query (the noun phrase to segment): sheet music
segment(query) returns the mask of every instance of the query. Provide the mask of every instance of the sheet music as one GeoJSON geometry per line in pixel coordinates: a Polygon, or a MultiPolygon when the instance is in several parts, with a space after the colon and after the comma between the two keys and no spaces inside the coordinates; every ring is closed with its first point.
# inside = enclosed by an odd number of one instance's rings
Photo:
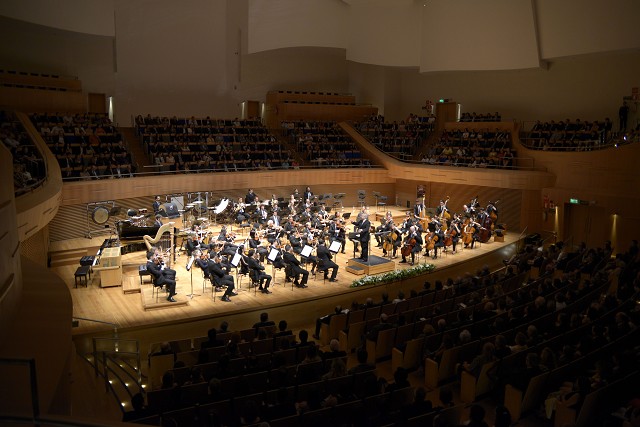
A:
{"type": "Polygon", "coordinates": [[[338,253],[340,251],[341,247],[341,242],[337,240],[335,240],[330,244],[329,251],[334,253],[338,253]]]}
{"type": "Polygon", "coordinates": [[[301,256],[306,258],[310,256],[313,248],[311,246],[307,245],[305,245],[302,250],[300,254],[301,256]]]}
{"type": "Polygon", "coordinates": [[[241,255],[239,253],[235,253],[230,263],[233,267],[237,267],[239,264],[241,259],[241,255]]]}

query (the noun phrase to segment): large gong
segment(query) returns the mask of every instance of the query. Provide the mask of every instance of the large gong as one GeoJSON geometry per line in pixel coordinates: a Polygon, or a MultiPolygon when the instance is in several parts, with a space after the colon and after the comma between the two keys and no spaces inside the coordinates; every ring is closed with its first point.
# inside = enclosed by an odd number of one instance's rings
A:
{"type": "Polygon", "coordinates": [[[92,219],[96,224],[100,225],[104,224],[108,221],[109,217],[109,211],[106,207],[102,206],[101,206],[94,208],[94,209],[92,213],[92,219]]]}
{"type": "Polygon", "coordinates": [[[117,213],[114,201],[110,201],[103,202],[87,203],[87,231],[86,236],[90,238],[95,234],[110,233],[111,231],[108,223],[113,214],[117,213]]]}

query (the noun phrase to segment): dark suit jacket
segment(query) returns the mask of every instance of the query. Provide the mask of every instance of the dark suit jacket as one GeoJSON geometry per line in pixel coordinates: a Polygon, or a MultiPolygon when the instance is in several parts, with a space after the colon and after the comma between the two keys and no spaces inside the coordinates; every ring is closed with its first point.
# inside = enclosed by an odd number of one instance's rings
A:
{"type": "Polygon", "coordinates": [[[283,258],[284,262],[290,265],[294,266],[294,265],[299,267],[301,264],[299,260],[294,256],[294,254],[288,252],[284,252],[283,258]]]}

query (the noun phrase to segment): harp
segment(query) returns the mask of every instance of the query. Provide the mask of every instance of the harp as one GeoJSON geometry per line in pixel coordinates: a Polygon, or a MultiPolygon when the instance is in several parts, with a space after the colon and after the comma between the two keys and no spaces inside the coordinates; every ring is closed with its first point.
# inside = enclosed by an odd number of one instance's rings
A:
{"type": "Polygon", "coordinates": [[[174,222],[167,222],[160,227],[154,237],[147,235],[142,236],[148,251],[155,247],[162,251],[164,253],[170,255],[168,259],[174,260],[175,252],[174,237],[174,222]]]}

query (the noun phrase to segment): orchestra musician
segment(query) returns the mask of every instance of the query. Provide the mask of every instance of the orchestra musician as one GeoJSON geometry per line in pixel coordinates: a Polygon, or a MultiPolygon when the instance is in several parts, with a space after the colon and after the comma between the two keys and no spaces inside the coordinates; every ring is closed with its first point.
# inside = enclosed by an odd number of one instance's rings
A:
{"type": "Polygon", "coordinates": [[[244,202],[249,205],[256,203],[258,201],[257,199],[257,195],[255,194],[253,189],[249,189],[247,194],[246,194],[244,202]]]}
{"type": "Polygon", "coordinates": [[[295,231],[295,222],[293,218],[293,215],[289,215],[283,225],[283,229],[286,235],[289,236],[295,231]]]}
{"type": "Polygon", "coordinates": [[[289,243],[296,254],[300,254],[302,250],[302,244],[300,234],[297,230],[296,230],[289,234],[289,243]]]}
{"type": "Polygon", "coordinates": [[[419,218],[422,217],[424,212],[426,208],[423,202],[423,199],[416,199],[416,202],[414,206],[414,215],[419,218]]]}
{"type": "Polygon", "coordinates": [[[399,263],[407,263],[406,256],[410,254],[411,258],[410,265],[414,265],[415,261],[415,254],[420,252],[422,248],[423,240],[419,231],[418,233],[417,227],[412,225],[410,228],[408,233],[404,240],[404,245],[401,253],[402,255],[402,259],[399,263]]]}
{"type": "Polygon", "coordinates": [[[284,262],[290,266],[294,275],[294,286],[301,288],[306,288],[309,276],[309,272],[301,267],[301,262],[295,257],[292,246],[286,244],[285,249],[285,253],[283,254],[283,258],[284,262]],[[300,281],[300,276],[302,276],[302,280],[300,281]]]}
{"type": "Polygon", "coordinates": [[[266,224],[268,219],[268,215],[267,211],[264,206],[265,205],[260,204],[257,209],[258,222],[261,226],[266,224]]]}
{"type": "Polygon", "coordinates": [[[268,253],[268,249],[263,246],[258,234],[259,232],[255,230],[251,230],[250,234],[250,238],[248,242],[249,248],[253,250],[259,257],[261,262],[263,262],[268,253]]]}
{"type": "Polygon", "coordinates": [[[268,289],[271,282],[272,276],[265,273],[265,267],[260,263],[259,256],[253,249],[250,249],[248,253],[247,263],[248,263],[250,269],[253,273],[255,279],[259,286],[258,290],[259,290],[263,293],[268,294],[273,293],[268,289]]]}
{"type": "Polygon", "coordinates": [[[223,301],[231,303],[230,296],[238,296],[234,291],[235,288],[234,283],[234,278],[225,271],[221,263],[221,258],[219,255],[215,255],[212,262],[209,263],[208,268],[209,275],[217,289],[226,286],[226,289],[221,299],[223,301]]]}
{"type": "Polygon", "coordinates": [[[317,256],[322,267],[321,268],[324,272],[324,279],[328,278],[329,269],[332,270],[330,279],[328,280],[331,282],[337,282],[336,278],[338,271],[339,267],[336,263],[332,261],[333,256],[329,250],[324,244],[324,242],[320,241],[317,247],[317,256]]]}
{"type": "Polygon", "coordinates": [[[161,286],[166,285],[169,295],[166,301],[173,302],[177,301],[172,297],[176,294],[176,271],[165,266],[163,262],[161,253],[157,253],[154,251],[149,251],[150,258],[148,258],[147,265],[147,270],[155,277],[155,286],[161,286]]]}
{"type": "Polygon", "coordinates": [[[331,219],[329,227],[329,239],[331,243],[334,241],[339,241],[341,244],[341,253],[345,254],[346,238],[346,230],[344,225],[344,221],[342,218],[334,219],[331,219]]]}
{"type": "Polygon", "coordinates": [[[236,218],[237,222],[241,224],[242,223],[246,220],[248,219],[248,215],[245,210],[246,205],[243,200],[242,198],[239,198],[235,208],[236,212],[236,218]]]}
{"type": "Polygon", "coordinates": [[[281,219],[279,215],[278,214],[277,209],[270,218],[269,216],[269,221],[271,221],[273,222],[273,226],[277,227],[281,227],[281,219]]]}
{"type": "Polygon", "coordinates": [[[297,206],[297,202],[295,194],[291,194],[290,199],[288,204],[289,212],[291,215],[295,215],[296,214],[297,206]]]}
{"type": "Polygon", "coordinates": [[[161,220],[162,216],[158,214],[155,217],[154,226],[161,227],[163,224],[161,220]]]}
{"type": "Polygon", "coordinates": [[[194,235],[188,235],[187,237],[187,241],[185,244],[185,250],[187,251],[187,255],[190,256],[199,248],[199,242],[198,242],[194,239],[194,235]]]}
{"type": "Polygon", "coordinates": [[[456,253],[456,247],[461,235],[460,220],[459,216],[456,213],[453,220],[450,223],[445,234],[445,251],[446,249],[446,245],[449,238],[451,239],[452,249],[452,253],[456,253]]]}
{"type": "Polygon", "coordinates": [[[308,185],[305,189],[305,190],[303,193],[303,200],[310,203],[314,200],[313,199],[314,196],[309,186],[308,185]]]}
{"type": "Polygon", "coordinates": [[[160,196],[156,196],[152,205],[154,214],[156,215],[159,213],[161,205],[160,196]]]}
{"type": "Polygon", "coordinates": [[[381,225],[376,228],[374,236],[377,242],[377,247],[380,248],[383,246],[383,238],[385,237],[385,233],[391,232],[393,225],[393,220],[391,212],[387,212],[384,219],[381,220],[381,225]]]}

